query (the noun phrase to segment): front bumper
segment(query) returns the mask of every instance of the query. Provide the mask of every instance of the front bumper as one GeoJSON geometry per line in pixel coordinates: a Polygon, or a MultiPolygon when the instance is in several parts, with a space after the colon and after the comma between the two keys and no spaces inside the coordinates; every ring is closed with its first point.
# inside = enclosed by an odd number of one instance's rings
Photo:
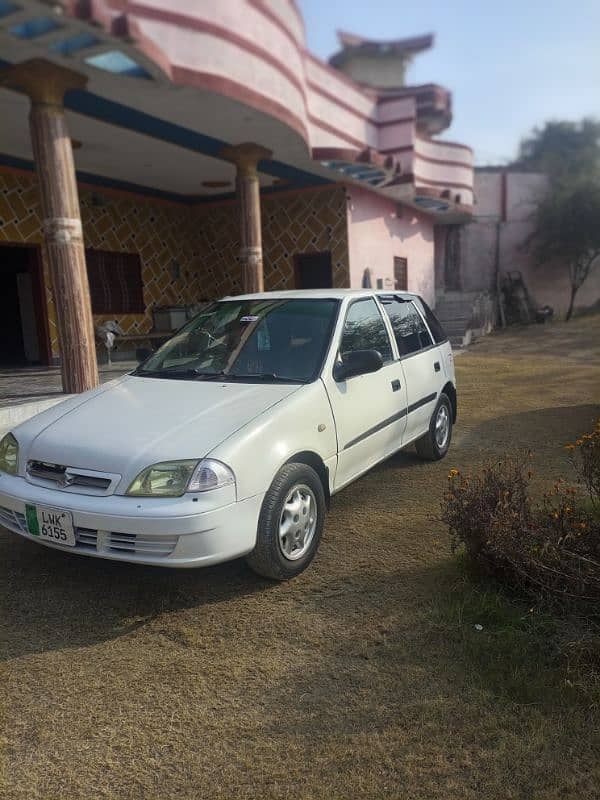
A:
{"type": "Polygon", "coordinates": [[[25,478],[0,474],[0,525],[30,540],[57,550],[114,560],[170,567],[194,567],[224,562],[247,554],[254,548],[259,514],[264,494],[237,502],[224,490],[216,490],[204,496],[185,495],[181,498],[140,498],[111,495],[104,497],[76,494],[31,485],[25,478]],[[76,543],[74,547],[62,546],[44,541],[28,533],[25,520],[25,504],[42,505],[69,511],[73,514],[76,543]]]}

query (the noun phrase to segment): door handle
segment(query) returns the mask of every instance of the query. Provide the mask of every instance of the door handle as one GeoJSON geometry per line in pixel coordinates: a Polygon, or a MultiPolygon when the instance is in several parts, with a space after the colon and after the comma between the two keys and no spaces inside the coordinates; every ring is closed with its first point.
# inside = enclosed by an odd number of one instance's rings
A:
{"type": "Polygon", "coordinates": [[[401,386],[400,380],[396,379],[396,380],[391,381],[391,385],[392,389],[394,392],[400,390],[401,386]]]}
{"type": "Polygon", "coordinates": [[[434,361],[434,368],[435,372],[439,372],[440,370],[440,363],[436,361],[435,363],[434,361]]]}

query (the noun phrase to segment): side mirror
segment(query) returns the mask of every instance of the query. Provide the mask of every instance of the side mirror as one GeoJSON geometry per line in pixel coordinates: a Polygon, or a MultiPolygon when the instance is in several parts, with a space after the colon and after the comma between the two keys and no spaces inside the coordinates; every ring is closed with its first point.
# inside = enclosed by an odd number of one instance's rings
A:
{"type": "Polygon", "coordinates": [[[383,360],[379,351],[375,350],[358,350],[346,353],[342,362],[335,365],[333,375],[336,382],[341,382],[353,376],[375,372],[382,368],[383,364],[383,360]]]}

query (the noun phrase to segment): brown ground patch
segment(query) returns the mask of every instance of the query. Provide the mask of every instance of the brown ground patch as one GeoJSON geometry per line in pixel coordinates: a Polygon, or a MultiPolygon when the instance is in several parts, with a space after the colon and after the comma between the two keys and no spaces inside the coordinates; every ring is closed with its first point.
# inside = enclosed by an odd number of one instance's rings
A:
{"type": "Polygon", "coordinates": [[[599,317],[491,335],[457,358],[460,412],[453,448],[444,463],[424,464],[409,451],[398,455],[334,498],[321,552],[310,570],[291,584],[273,585],[259,580],[240,562],[194,572],[169,572],[56,554],[4,532],[0,536],[0,555],[3,565],[3,743],[5,748],[4,797],[9,798],[375,798],[594,798],[600,785],[599,724],[597,712],[576,700],[568,704],[550,681],[544,701],[523,702],[523,686],[514,691],[507,674],[492,684],[457,639],[462,619],[441,620],[436,606],[457,579],[443,528],[435,519],[449,467],[470,471],[490,456],[518,447],[535,449],[540,481],[568,470],[562,445],[587,428],[600,410],[599,317]]]}

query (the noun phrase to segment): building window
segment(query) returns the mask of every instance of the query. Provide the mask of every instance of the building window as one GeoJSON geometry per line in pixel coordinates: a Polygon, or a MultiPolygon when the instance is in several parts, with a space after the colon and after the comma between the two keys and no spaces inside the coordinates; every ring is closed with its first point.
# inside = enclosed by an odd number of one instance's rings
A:
{"type": "Polygon", "coordinates": [[[139,254],[124,253],[95,250],[86,250],[86,260],[92,309],[93,314],[113,314],[144,313],[145,309],[143,295],[141,272],[141,262],[139,254]]]}
{"type": "Polygon", "coordinates": [[[398,291],[408,291],[407,259],[402,257],[394,257],[394,289],[398,291]]]}

